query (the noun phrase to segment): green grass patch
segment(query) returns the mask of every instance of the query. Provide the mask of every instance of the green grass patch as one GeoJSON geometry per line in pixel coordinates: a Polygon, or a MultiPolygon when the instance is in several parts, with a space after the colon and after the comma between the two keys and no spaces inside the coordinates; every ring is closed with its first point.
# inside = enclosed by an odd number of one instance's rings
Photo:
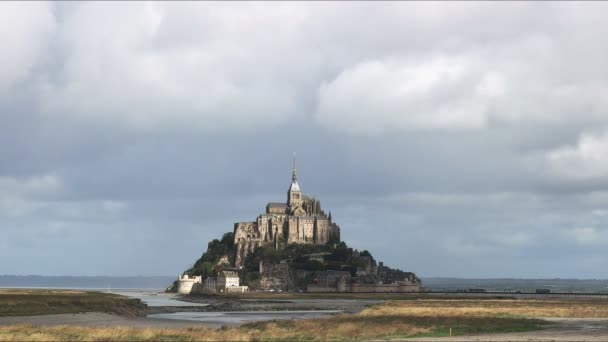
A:
{"type": "Polygon", "coordinates": [[[125,316],[136,316],[143,315],[146,307],[139,299],[133,299],[113,294],[89,291],[55,290],[0,290],[0,316],[22,316],[90,312],[100,312],[117,314],[125,316]]]}

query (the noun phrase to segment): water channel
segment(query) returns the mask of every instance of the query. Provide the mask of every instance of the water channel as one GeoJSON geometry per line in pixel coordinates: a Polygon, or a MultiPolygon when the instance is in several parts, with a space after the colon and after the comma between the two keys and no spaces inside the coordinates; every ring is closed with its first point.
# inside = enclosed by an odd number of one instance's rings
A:
{"type": "MultiPolygon", "coordinates": [[[[321,318],[344,312],[341,310],[282,310],[280,311],[235,311],[213,312],[205,312],[187,311],[181,312],[149,314],[147,318],[166,319],[172,319],[176,320],[197,322],[201,324],[212,326],[235,326],[250,322],[283,319],[287,320],[321,318]]],[[[142,300],[147,305],[153,307],[196,307],[210,305],[203,303],[193,303],[181,301],[178,296],[174,294],[140,291],[123,291],[114,293],[142,300]]]]}

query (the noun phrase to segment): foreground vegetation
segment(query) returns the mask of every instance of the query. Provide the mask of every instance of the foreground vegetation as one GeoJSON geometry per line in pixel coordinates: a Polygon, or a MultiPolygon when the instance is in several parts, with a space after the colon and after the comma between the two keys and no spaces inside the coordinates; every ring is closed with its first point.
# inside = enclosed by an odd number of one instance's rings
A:
{"type": "MultiPolygon", "coordinates": [[[[298,341],[388,339],[421,336],[448,336],[450,329],[454,335],[532,331],[539,329],[546,323],[542,317],[608,318],[608,307],[605,300],[525,300],[503,299],[427,299],[393,300],[368,308],[357,314],[349,315],[345,314],[327,318],[295,321],[281,320],[252,323],[237,327],[215,330],[201,326],[178,329],[116,327],[93,327],[59,326],[52,327],[21,325],[0,326],[0,341],[67,341],[102,341],[106,340],[121,341],[276,341],[294,340],[298,341]]],[[[69,304],[73,308],[78,306],[74,300],[66,301],[68,297],[78,298],[91,304],[100,300],[109,302],[99,307],[106,309],[98,311],[120,313],[106,310],[111,306],[127,299],[114,295],[73,291],[48,291],[46,295],[69,304]]]]}
{"type": "Polygon", "coordinates": [[[518,318],[476,317],[457,317],[437,319],[430,317],[406,316],[378,316],[343,315],[326,319],[294,321],[276,321],[252,323],[238,328],[223,328],[218,330],[202,327],[191,327],[182,329],[137,328],[119,327],[79,327],[69,326],[45,327],[22,325],[0,327],[0,341],[130,341],[293,341],[358,340],[379,338],[384,339],[417,336],[448,336],[449,328],[453,328],[453,334],[457,335],[473,333],[526,331],[539,329],[542,321],[518,318]]]}
{"type": "Polygon", "coordinates": [[[136,316],[143,315],[145,311],[145,306],[139,299],[132,299],[113,294],[89,291],[57,290],[40,290],[0,289],[0,317],[5,316],[20,316],[54,314],[89,312],[98,312],[111,313],[126,316],[136,316]]]}

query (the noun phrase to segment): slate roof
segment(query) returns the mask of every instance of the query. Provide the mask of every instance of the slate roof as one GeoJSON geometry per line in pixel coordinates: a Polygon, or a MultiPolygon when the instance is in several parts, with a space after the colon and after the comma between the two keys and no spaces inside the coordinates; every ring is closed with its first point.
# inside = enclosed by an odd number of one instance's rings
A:
{"type": "Polygon", "coordinates": [[[288,207],[287,203],[270,202],[268,204],[269,207],[275,208],[277,207],[282,208],[286,208],[288,207]]]}

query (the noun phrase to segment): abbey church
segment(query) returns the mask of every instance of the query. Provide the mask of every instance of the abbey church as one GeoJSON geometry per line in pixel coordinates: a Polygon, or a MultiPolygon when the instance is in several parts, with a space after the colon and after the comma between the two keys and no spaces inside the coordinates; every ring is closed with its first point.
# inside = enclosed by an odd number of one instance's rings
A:
{"type": "Polygon", "coordinates": [[[331,241],[340,242],[340,228],[331,220],[331,212],[328,216],[322,209],[319,201],[303,194],[298,183],[294,158],[292,178],[291,184],[287,192],[287,201],[283,203],[267,203],[266,211],[258,216],[256,221],[235,223],[234,230],[234,244],[236,248],[236,254],[235,267],[241,267],[246,257],[258,247],[271,244],[278,248],[279,242],[310,244],[325,244],[331,241]]]}

